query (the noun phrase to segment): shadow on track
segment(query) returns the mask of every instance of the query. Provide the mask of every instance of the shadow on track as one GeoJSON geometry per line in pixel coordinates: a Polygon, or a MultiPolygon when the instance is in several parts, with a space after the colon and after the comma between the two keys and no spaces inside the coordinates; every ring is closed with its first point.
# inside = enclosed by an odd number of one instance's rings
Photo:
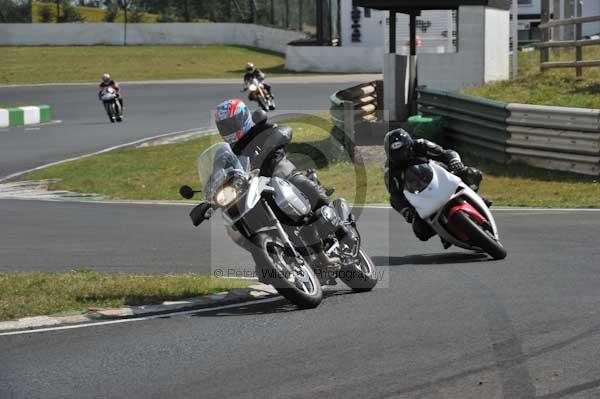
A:
{"type": "Polygon", "coordinates": [[[442,253],[418,255],[410,255],[398,257],[390,256],[375,256],[371,257],[376,266],[391,266],[414,265],[423,265],[446,264],[463,263],[480,262],[492,260],[485,254],[481,253],[450,252],[452,253],[442,253]]]}
{"type": "MultiPolygon", "coordinates": [[[[224,310],[217,310],[213,312],[207,312],[192,314],[191,317],[223,317],[272,314],[292,312],[299,311],[303,311],[283,297],[280,300],[268,303],[258,304],[251,304],[224,310]]],[[[329,297],[358,294],[344,287],[341,282],[337,285],[345,288],[341,289],[335,290],[327,290],[323,292],[323,303],[319,306],[322,306],[329,297]]],[[[315,309],[310,309],[308,311],[312,311],[315,309]]]]}

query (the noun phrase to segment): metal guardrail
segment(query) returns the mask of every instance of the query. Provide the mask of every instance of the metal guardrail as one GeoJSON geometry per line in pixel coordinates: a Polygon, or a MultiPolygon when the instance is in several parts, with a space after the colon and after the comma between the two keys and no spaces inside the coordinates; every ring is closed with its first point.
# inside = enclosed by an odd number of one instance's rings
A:
{"type": "Polygon", "coordinates": [[[428,89],[419,89],[419,100],[422,113],[443,116],[451,138],[459,146],[465,146],[478,155],[506,163],[517,161],[524,162],[533,166],[549,169],[570,171],[585,174],[600,175],[600,110],[583,109],[499,103],[475,97],[428,89]]]}

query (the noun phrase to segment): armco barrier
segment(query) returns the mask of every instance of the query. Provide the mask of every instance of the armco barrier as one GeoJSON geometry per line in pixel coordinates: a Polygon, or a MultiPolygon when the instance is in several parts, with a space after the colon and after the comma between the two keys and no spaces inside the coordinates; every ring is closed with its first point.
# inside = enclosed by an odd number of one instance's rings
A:
{"type": "Polygon", "coordinates": [[[333,123],[340,131],[344,133],[344,140],[349,148],[356,143],[357,138],[357,131],[363,130],[364,125],[377,122],[381,120],[381,108],[383,104],[382,97],[382,81],[374,81],[355,86],[335,93],[330,98],[331,106],[330,111],[333,123]]]}
{"type": "Polygon", "coordinates": [[[457,144],[465,146],[485,156],[500,162],[506,162],[506,144],[508,136],[506,120],[509,115],[506,105],[502,103],[454,93],[427,89],[419,89],[419,104],[423,114],[443,116],[445,125],[452,134],[452,138],[457,144]]]}
{"type": "Polygon", "coordinates": [[[583,109],[515,104],[505,104],[474,97],[424,88],[419,90],[419,102],[422,113],[443,116],[451,138],[458,146],[466,146],[481,156],[503,162],[519,161],[538,167],[555,170],[561,170],[593,175],[600,175],[600,110],[583,109]]]}
{"type": "Polygon", "coordinates": [[[52,111],[50,106],[46,105],[42,105],[38,106],[27,106],[12,108],[0,109],[0,127],[10,127],[15,126],[39,124],[39,123],[50,122],[52,117],[52,111]]]}

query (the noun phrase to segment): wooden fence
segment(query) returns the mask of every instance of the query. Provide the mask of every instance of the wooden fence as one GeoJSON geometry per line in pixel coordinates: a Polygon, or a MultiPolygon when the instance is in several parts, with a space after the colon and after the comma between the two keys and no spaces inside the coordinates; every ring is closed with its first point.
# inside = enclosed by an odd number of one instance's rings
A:
{"type": "MultiPolygon", "coordinates": [[[[536,45],[540,48],[541,60],[540,67],[542,72],[549,69],[558,68],[575,68],[577,77],[583,76],[583,68],[588,67],[600,67],[600,60],[583,60],[583,47],[595,45],[600,45],[600,39],[584,39],[582,33],[582,24],[587,23],[600,21],[600,16],[592,16],[563,19],[550,19],[550,11],[549,0],[542,0],[542,24],[539,26],[542,31],[542,42],[536,45]],[[575,61],[549,61],[549,48],[576,48],[575,61]],[[574,26],[576,27],[574,40],[551,40],[551,29],[563,26],[574,26]]],[[[578,13],[581,14],[581,8],[578,13]]]]}

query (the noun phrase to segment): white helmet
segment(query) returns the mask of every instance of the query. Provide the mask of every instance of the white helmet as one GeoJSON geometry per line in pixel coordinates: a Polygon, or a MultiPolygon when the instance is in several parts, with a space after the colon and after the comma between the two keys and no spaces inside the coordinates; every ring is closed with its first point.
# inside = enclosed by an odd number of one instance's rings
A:
{"type": "Polygon", "coordinates": [[[107,81],[111,80],[111,78],[110,74],[106,73],[104,73],[102,79],[105,82],[109,82],[107,81]]]}
{"type": "Polygon", "coordinates": [[[255,67],[253,63],[249,62],[247,64],[246,62],[245,68],[247,72],[251,72],[254,71],[255,67]]]}

